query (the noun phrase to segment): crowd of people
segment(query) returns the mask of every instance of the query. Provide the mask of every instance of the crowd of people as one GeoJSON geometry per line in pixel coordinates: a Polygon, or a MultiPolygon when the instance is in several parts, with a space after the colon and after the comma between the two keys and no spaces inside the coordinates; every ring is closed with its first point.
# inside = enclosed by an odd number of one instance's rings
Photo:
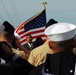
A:
{"type": "Polygon", "coordinates": [[[44,32],[46,36],[46,41],[44,42],[40,36],[33,42],[32,41],[33,39],[31,34],[30,34],[26,36],[26,40],[27,40],[25,44],[23,45],[20,44],[20,37],[16,34],[14,33],[15,29],[8,21],[4,21],[0,27],[0,73],[2,73],[1,75],[32,75],[76,75],[76,31],[76,25],[69,23],[62,23],[55,21],[57,20],[51,19],[50,19],[45,26],[45,30],[44,32]]]}

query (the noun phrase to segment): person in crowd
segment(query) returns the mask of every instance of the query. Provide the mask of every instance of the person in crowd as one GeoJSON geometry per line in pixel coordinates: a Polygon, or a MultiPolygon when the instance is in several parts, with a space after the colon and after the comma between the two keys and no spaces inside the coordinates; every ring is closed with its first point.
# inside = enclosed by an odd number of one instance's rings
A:
{"type": "MultiPolygon", "coordinates": [[[[4,61],[5,59],[5,62],[9,63],[10,66],[6,66],[8,67],[5,66],[8,65],[9,64],[4,65],[3,67],[4,69],[4,72],[6,68],[8,69],[12,69],[11,72],[11,74],[10,75],[14,75],[18,74],[18,75],[24,75],[22,74],[27,75],[29,75],[29,72],[35,67],[32,65],[26,60],[22,58],[16,53],[14,53],[12,49],[4,42],[1,42],[2,46],[1,44],[0,51],[0,59],[1,57],[4,61]],[[4,67],[4,66],[6,67],[4,68],[4,67]],[[17,73],[19,72],[19,74],[17,73]]],[[[9,72],[7,73],[9,74],[9,72]]],[[[2,69],[1,70],[2,72],[2,69]]],[[[2,75],[3,75],[3,74],[2,73],[2,75]]]]}
{"type": "Polygon", "coordinates": [[[33,44],[33,49],[43,44],[44,42],[42,38],[41,37],[37,37],[33,44]]]}
{"type": "MultiPolygon", "coordinates": [[[[0,42],[0,74],[5,75],[10,75],[8,74],[13,75],[19,74],[17,75],[24,75],[22,74],[27,75],[28,75],[32,68],[33,69],[35,67],[30,64],[31,63],[26,62],[28,61],[20,57],[19,56],[18,54],[13,52],[12,48],[9,46],[11,44],[5,41],[1,41],[0,42]]],[[[2,35],[3,31],[4,33],[5,27],[4,25],[0,25],[0,35],[2,35]]],[[[2,38],[0,38],[0,40],[2,40],[2,38]]]]}
{"type": "Polygon", "coordinates": [[[65,22],[61,23],[57,23],[50,26],[45,29],[45,35],[47,35],[47,36],[50,40],[49,46],[52,50],[53,54],[47,54],[46,60],[45,63],[42,64],[38,66],[31,71],[29,75],[76,75],[76,55],[72,53],[75,43],[75,39],[74,39],[76,27],[76,25],[68,23],[64,23],[65,22]]]}
{"type": "Polygon", "coordinates": [[[54,54],[47,54],[47,58],[44,64],[42,64],[37,67],[36,68],[27,61],[19,57],[20,56],[12,52],[14,51],[10,50],[12,49],[10,48],[3,43],[2,42],[2,47],[5,57],[8,57],[12,59],[12,61],[16,62],[16,63],[20,64],[25,68],[25,72],[27,73],[26,75],[45,75],[49,74],[48,75],[52,74],[63,75],[71,75],[69,74],[75,75],[72,73],[76,73],[76,72],[74,72],[76,58],[76,54],[75,56],[72,52],[74,47],[75,41],[74,39],[76,26],[71,24],[65,23],[57,23],[53,25],[48,27],[48,28],[45,29],[45,33],[49,38],[51,42],[49,42],[49,46],[52,50],[52,53],[54,54]],[[51,29],[51,33],[50,31],[51,29]],[[66,36],[68,37],[65,37],[66,36]],[[30,71],[30,74],[29,73],[30,71]]]}
{"type": "Polygon", "coordinates": [[[31,35],[29,33],[26,37],[26,43],[22,45],[29,51],[31,51],[33,47],[33,43],[32,40],[33,39],[31,35]]]}
{"type": "Polygon", "coordinates": [[[22,46],[21,45],[19,41],[14,35],[14,30],[15,30],[13,26],[7,21],[4,21],[2,25],[6,27],[5,28],[0,37],[1,39],[0,40],[3,41],[7,42],[12,49],[14,53],[17,53],[21,58],[22,56],[22,58],[27,60],[29,55],[29,52],[22,46]],[[17,49],[13,47],[12,43],[13,43],[14,40],[16,47],[17,47],[21,50],[17,50],[17,49]],[[10,29],[9,30],[9,28],[10,28],[10,29]],[[23,51],[22,52],[22,50],[23,50],[23,51]]]}
{"type": "MultiPolygon", "coordinates": [[[[49,42],[50,42],[48,37],[46,35],[46,42],[40,46],[35,48],[35,49],[32,50],[28,59],[28,62],[32,64],[33,66],[37,66],[40,65],[40,64],[45,62],[46,57],[47,53],[51,54],[52,52],[52,51],[49,46],[49,42]]],[[[59,23],[55,20],[54,19],[50,19],[47,23],[45,27],[46,28],[51,25],[56,24],[54,23],[59,23]]]]}

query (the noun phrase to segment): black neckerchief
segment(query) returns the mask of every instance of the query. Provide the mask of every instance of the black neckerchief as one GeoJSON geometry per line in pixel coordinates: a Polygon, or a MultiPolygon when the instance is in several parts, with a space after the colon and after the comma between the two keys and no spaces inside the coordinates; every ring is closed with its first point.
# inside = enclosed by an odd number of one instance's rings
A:
{"type": "Polygon", "coordinates": [[[72,75],[74,75],[74,71],[75,65],[76,57],[73,53],[67,52],[59,52],[57,53],[56,53],[52,55],[53,54],[48,54],[46,60],[44,68],[44,72],[46,73],[60,75],[69,75],[67,74],[72,75]],[[70,65],[71,64],[73,65],[70,65]]]}

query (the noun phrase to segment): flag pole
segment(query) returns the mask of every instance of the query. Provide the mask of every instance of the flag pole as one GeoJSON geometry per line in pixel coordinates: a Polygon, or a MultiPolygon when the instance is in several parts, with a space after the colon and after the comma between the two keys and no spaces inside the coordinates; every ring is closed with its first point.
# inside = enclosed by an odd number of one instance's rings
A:
{"type": "Polygon", "coordinates": [[[42,4],[44,5],[44,11],[46,8],[47,2],[43,2],[42,4]]]}

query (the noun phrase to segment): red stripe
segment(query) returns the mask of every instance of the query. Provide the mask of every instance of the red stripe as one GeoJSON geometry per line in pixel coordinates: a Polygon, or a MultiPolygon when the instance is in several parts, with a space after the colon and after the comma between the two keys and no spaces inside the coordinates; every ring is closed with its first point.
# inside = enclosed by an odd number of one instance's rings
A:
{"type": "Polygon", "coordinates": [[[26,33],[24,32],[26,31],[22,31],[17,33],[20,35],[26,33]]]}
{"type": "MultiPolygon", "coordinates": [[[[26,41],[26,39],[25,39],[21,41],[19,42],[21,43],[25,43],[26,41]]],[[[46,38],[43,40],[46,41],[46,38]]],[[[35,39],[37,38],[32,38],[35,39]]]]}
{"type": "MultiPolygon", "coordinates": [[[[28,34],[32,34],[30,35],[39,33],[44,32],[44,29],[40,30],[34,31],[29,32],[26,34],[20,37],[22,38],[26,36],[28,34]]],[[[20,35],[25,33],[25,31],[24,31],[23,31],[18,34],[20,35]]]]}
{"type": "Polygon", "coordinates": [[[26,39],[25,39],[21,41],[19,42],[21,43],[26,42],[26,39]]]}
{"type": "Polygon", "coordinates": [[[33,36],[33,38],[41,37],[45,37],[45,34],[44,34],[37,36],[33,36]]]}
{"type": "Polygon", "coordinates": [[[15,31],[18,33],[19,30],[23,29],[25,24],[27,23],[25,22],[21,24],[15,31]]]}
{"type": "MultiPolygon", "coordinates": [[[[45,28],[44,29],[32,31],[27,33],[31,34],[36,34],[34,33],[44,32],[45,28]]],[[[22,31],[18,33],[20,35],[26,32],[24,31],[22,31]]]]}
{"type": "MultiPolygon", "coordinates": [[[[37,36],[33,36],[33,39],[36,39],[38,37],[42,37],[40,38],[45,37],[47,36],[44,34],[37,36]]],[[[26,37],[24,40],[20,41],[20,43],[26,42],[26,37]]],[[[24,38],[24,37],[23,36],[23,38],[24,38]]]]}
{"type": "Polygon", "coordinates": [[[38,30],[29,32],[29,34],[36,34],[42,32],[44,32],[44,29],[40,29],[42,30],[38,30]]]}
{"type": "MultiPolygon", "coordinates": [[[[40,16],[40,14],[44,13],[45,10],[43,10],[43,11],[39,13],[39,14],[34,16],[28,20],[22,23],[15,31],[16,32],[20,35],[21,39],[20,40],[21,44],[26,42],[26,35],[29,34],[33,35],[34,33],[33,39],[35,39],[40,36],[41,38],[46,37],[44,33],[45,27],[43,30],[43,28],[39,30],[35,29],[34,31],[34,28],[32,32],[32,30],[30,31],[25,31],[24,29],[24,25],[25,25],[36,18],[36,17],[40,16]],[[40,33],[42,34],[39,34],[40,33]],[[37,34],[38,34],[38,35],[37,36],[37,34]]],[[[43,15],[46,16],[46,15],[47,14],[43,15]]],[[[44,39],[45,41],[45,38],[44,39]]]]}
{"type": "MultiPolygon", "coordinates": [[[[22,40],[23,38],[25,39],[19,42],[22,43],[26,42],[26,35],[28,34],[32,34],[30,35],[39,33],[44,32],[44,30],[46,29],[40,29],[42,30],[32,31],[22,36],[21,37],[22,40]]],[[[21,35],[25,33],[25,32],[26,31],[22,31],[17,34],[21,35]]],[[[40,35],[39,36],[41,37],[45,37],[45,34],[44,33],[40,35]]],[[[37,38],[38,36],[34,36],[33,39],[37,38]]]]}

